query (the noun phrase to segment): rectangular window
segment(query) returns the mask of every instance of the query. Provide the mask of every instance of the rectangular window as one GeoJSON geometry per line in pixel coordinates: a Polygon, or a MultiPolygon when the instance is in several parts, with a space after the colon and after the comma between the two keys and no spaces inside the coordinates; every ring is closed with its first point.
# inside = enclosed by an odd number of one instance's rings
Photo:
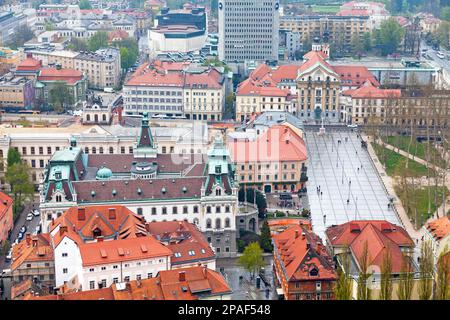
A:
{"type": "Polygon", "coordinates": [[[91,290],[95,289],[95,281],[90,281],[89,284],[89,286],[91,290]]]}

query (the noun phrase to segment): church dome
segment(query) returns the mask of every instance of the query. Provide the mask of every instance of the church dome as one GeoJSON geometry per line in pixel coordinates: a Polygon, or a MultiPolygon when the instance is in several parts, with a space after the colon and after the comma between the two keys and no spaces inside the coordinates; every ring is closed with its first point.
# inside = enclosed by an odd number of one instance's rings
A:
{"type": "Polygon", "coordinates": [[[96,178],[98,180],[103,180],[110,179],[112,176],[112,172],[109,168],[105,167],[103,167],[97,171],[96,178]]]}

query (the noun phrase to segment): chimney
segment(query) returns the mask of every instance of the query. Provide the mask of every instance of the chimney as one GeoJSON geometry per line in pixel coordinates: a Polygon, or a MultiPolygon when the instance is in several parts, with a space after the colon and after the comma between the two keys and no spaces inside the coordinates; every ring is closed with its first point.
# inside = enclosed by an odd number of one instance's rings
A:
{"type": "Polygon", "coordinates": [[[109,208],[109,219],[111,220],[115,220],[116,218],[116,209],[114,208],[109,208]]]}
{"type": "Polygon", "coordinates": [[[30,246],[31,242],[31,235],[30,233],[26,233],[26,236],[25,237],[27,246],[30,246]]]}
{"type": "Polygon", "coordinates": [[[59,230],[60,234],[61,237],[65,232],[67,232],[68,229],[67,226],[60,226],[59,230]]]}
{"type": "Polygon", "coordinates": [[[84,221],[86,217],[85,216],[85,208],[78,208],[78,220],[80,221],[84,221]]]}
{"type": "Polygon", "coordinates": [[[33,247],[37,247],[38,241],[37,239],[32,239],[32,245],[33,247]]]}
{"type": "Polygon", "coordinates": [[[302,232],[302,240],[306,239],[305,238],[305,232],[302,232]]]}
{"type": "Polygon", "coordinates": [[[182,271],[180,272],[179,273],[179,282],[183,282],[186,281],[185,272],[186,271],[182,271]]]}

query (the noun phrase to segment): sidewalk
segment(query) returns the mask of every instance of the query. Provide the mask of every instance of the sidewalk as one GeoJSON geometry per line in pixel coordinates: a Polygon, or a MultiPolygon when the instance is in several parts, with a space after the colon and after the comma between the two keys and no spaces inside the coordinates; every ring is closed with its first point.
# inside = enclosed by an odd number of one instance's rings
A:
{"type": "Polygon", "coordinates": [[[370,142],[373,141],[367,136],[362,134],[361,136],[367,143],[367,149],[370,156],[373,160],[375,166],[379,174],[381,179],[387,190],[390,195],[395,195],[394,206],[398,214],[398,216],[403,226],[411,237],[415,240],[420,239],[421,235],[420,230],[416,230],[410,220],[401,202],[398,198],[394,189],[394,179],[388,175],[380,162],[379,162],[374,150],[370,142]]]}

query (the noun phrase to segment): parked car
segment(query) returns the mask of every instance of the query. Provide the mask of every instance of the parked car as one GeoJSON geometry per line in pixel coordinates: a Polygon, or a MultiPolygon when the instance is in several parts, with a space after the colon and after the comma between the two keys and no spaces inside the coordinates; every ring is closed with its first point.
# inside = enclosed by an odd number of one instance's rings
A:
{"type": "Polygon", "coordinates": [[[36,209],[32,211],[32,214],[35,216],[40,216],[40,214],[39,210],[36,209]]]}
{"type": "Polygon", "coordinates": [[[24,235],[23,233],[19,232],[18,237],[17,238],[18,242],[22,240],[24,235]]]}
{"type": "Polygon", "coordinates": [[[436,53],[436,56],[440,58],[440,59],[444,59],[445,57],[444,53],[443,53],[439,51],[436,53]]]}
{"type": "Polygon", "coordinates": [[[31,221],[33,219],[34,215],[31,213],[29,213],[26,218],[27,221],[31,221]]]}
{"type": "Polygon", "coordinates": [[[41,231],[41,225],[40,224],[36,226],[35,230],[36,234],[40,233],[41,231]]]}
{"type": "Polygon", "coordinates": [[[346,126],[349,128],[356,128],[359,126],[356,124],[350,124],[346,126]]]}
{"type": "Polygon", "coordinates": [[[5,257],[5,261],[8,262],[12,260],[12,250],[10,249],[8,253],[5,257]]]}
{"type": "Polygon", "coordinates": [[[28,228],[24,225],[20,228],[19,232],[21,233],[25,233],[27,229],[28,228]]]}

